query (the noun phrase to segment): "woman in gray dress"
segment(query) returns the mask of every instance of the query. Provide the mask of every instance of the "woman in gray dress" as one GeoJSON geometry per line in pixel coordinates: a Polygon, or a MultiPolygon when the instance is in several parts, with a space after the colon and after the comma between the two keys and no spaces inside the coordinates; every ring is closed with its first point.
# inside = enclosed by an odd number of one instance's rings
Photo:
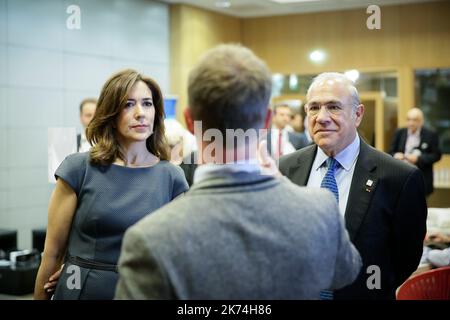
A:
{"type": "Polygon", "coordinates": [[[123,236],[126,229],[146,215],[166,204],[187,190],[188,186],[181,169],[168,162],[168,151],[164,136],[164,121],[163,98],[157,83],[133,70],[124,70],[112,76],[104,85],[99,98],[96,113],[86,132],[87,138],[93,146],[89,152],[69,155],[61,164],[55,173],[57,180],[56,186],[50,199],[47,234],[41,265],[37,276],[34,295],[34,299],[50,299],[55,285],[54,299],[112,299],[118,277],[117,266],[123,236]],[[62,270],[57,274],[63,264],[62,270]]]}

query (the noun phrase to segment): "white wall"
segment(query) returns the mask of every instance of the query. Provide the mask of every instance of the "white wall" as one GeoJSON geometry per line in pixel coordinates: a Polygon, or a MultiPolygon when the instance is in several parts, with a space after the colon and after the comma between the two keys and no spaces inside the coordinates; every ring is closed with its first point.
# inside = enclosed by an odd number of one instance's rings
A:
{"type": "Polygon", "coordinates": [[[0,0],[0,228],[18,229],[18,248],[31,248],[31,229],[46,226],[48,200],[54,185],[47,182],[47,127],[77,127],[77,131],[82,130],[79,121],[79,103],[85,97],[98,96],[102,85],[113,72],[126,67],[134,68],[155,79],[161,86],[164,93],[169,93],[169,10],[168,5],[148,0],[0,0]],[[73,3],[81,8],[81,30],[69,30],[65,25],[70,15],[65,10],[73,3]]]}

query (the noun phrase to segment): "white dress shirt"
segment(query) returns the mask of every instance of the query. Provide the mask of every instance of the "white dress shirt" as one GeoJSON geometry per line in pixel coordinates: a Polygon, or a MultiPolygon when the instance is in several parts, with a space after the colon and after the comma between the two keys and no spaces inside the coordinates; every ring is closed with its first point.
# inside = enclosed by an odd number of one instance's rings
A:
{"type": "Polygon", "coordinates": [[[246,172],[248,173],[253,172],[257,173],[261,172],[261,168],[257,161],[258,160],[248,160],[243,163],[237,162],[222,164],[203,164],[198,166],[194,173],[193,182],[195,184],[207,179],[212,176],[232,174],[238,172],[246,172]]]}
{"type": "Polygon", "coordinates": [[[412,154],[415,148],[419,147],[419,145],[421,140],[420,136],[421,130],[419,129],[417,129],[415,133],[413,133],[408,129],[407,133],[407,137],[405,147],[405,154],[412,154]]]}
{"type": "MultiPolygon", "coordinates": [[[[349,193],[354,171],[360,148],[360,139],[357,134],[354,141],[338,154],[334,158],[338,161],[340,165],[335,172],[335,177],[338,188],[339,196],[339,207],[341,215],[344,216],[347,205],[349,193]]],[[[316,187],[320,188],[321,183],[328,169],[323,165],[329,157],[319,147],[312,166],[307,185],[309,187],[316,187]]]]}
{"type": "MultiPolygon", "coordinates": [[[[286,155],[296,151],[296,150],[290,142],[289,140],[288,129],[287,131],[286,128],[281,130],[282,135],[281,137],[282,145],[281,152],[282,150],[282,155],[286,155]]],[[[271,144],[272,156],[276,159],[277,159],[281,156],[278,154],[279,146],[278,148],[279,140],[279,134],[280,130],[275,127],[271,127],[271,144]]]]}
{"type": "Polygon", "coordinates": [[[90,150],[91,146],[89,142],[87,140],[86,136],[84,132],[81,133],[80,143],[80,147],[78,152],[85,152],[90,150]]]}

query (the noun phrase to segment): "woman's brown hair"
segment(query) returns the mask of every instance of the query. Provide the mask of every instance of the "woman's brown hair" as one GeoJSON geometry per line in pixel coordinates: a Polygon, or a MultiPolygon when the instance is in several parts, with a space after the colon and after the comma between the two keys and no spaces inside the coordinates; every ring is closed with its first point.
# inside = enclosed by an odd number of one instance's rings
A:
{"type": "Polygon", "coordinates": [[[126,105],[131,89],[138,81],[142,81],[147,84],[152,93],[153,101],[155,108],[155,116],[153,130],[153,134],[146,141],[147,150],[162,160],[169,160],[168,145],[165,138],[164,118],[165,118],[162,94],[158,85],[153,79],[146,77],[134,70],[130,69],[126,69],[111,76],[107,81],[103,87],[97,104],[97,108],[94,116],[86,130],[86,135],[87,139],[93,146],[91,150],[90,156],[92,164],[109,165],[119,158],[126,162],[126,160],[122,152],[116,136],[116,122],[119,115],[126,105]]]}

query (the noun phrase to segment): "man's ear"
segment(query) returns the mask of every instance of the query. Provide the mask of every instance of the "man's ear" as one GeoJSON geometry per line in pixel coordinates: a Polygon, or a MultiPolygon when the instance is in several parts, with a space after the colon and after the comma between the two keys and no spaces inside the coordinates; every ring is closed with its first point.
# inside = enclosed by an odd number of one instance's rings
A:
{"type": "Polygon", "coordinates": [[[188,131],[192,134],[194,134],[194,121],[193,121],[189,106],[188,106],[184,109],[183,113],[185,121],[188,131]]]}
{"type": "Polygon", "coordinates": [[[269,108],[268,107],[266,116],[265,120],[264,129],[268,129],[270,126],[272,115],[272,110],[269,108]]]}
{"type": "Polygon", "coordinates": [[[358,128],[363,118],[364,112],[364,106],[365,105],[361,104],[356,107],[355,117],[356,123],[356,125],[358,128]]]}

